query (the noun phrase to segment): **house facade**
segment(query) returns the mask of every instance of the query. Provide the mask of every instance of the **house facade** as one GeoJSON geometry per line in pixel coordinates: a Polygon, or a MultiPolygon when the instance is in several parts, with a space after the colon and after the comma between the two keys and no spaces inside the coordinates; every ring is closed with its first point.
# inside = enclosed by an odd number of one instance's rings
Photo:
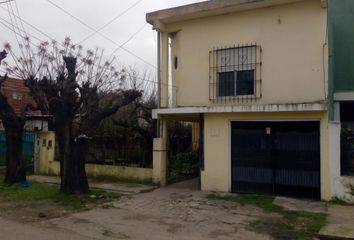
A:
{"type": "MultiPolygon", "coordinates": [[[[338,25],[350,18],[350,8],[341,7],[331,8],[335,1],[317,0],[213,0],[149,13],[146,19],[158,33],[159,99],[159,108],[153,111],[153,116],[160,120],[160,132],[154,143],[154,175],[157,182],[166,184],[167,148],[167,123],[170,119],[195,122],[199,124],[201,181],[201,189],[209,191],[238,192],[270,194],[328,200],[335,196],[351,200],[350,190],[353,179],[341,173],[341,123],[338,117],[338,96],[346,96],[346,107],[350,108],[351,94],[346,84],[353,75],[343,75],[342,93],[337,93],[333,83],[337,81],[336,70],[332,67],[339,61],[330,54],[338,43],[333,43],[333,39],[339,41],[335,36],[338,25]],[[336,22],[330,18],[343,11],[349,11],[344,18],[337,17],[336,22]]],[[[343,62],[346,57],[345,52],[341,52],[343,62]]],[[[344,4],[353,5],[348,0],[344,4]]],[[[348,149],[348,162],[351,162],[348,149]]],[[[347,30],[341,28],[345,35],[347,30]]]]}
{"type": "MultiPolygon", "coordinates": [[[[48,131],[48,117],[43,115],[37,110],[25,110],[26,107],[35,108],[36,104],[34,100],[30,95],[29,89],[25,85],[23,80],[14,78],[8,78],[3,84],[1,89],[2,93],[6,96],[9,103],[12,107],[16,113],[21,114],[22,111],[25,111],[26,113],[27,120],[24,127],[25,131],[48,131]]],[[[3,126],[0,119],[0,131],[4,131],[3,126]]]]}

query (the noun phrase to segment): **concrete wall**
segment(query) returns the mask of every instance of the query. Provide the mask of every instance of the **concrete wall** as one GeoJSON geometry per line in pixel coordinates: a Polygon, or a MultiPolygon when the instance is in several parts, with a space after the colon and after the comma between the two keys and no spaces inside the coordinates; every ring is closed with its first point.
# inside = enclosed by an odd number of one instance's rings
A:
{"type": "MultiPolygon", "coordinates": [[[[85,166],[87,175],[90,177],[105,177],[142,182],[152,182],[153,169],[149,168],[141,168],[121,166],[104,165],[92,164],[86,164],[85,166]]],[[[38,134],[38,144],[39,164],[37,165],[36,174],[55,175],[60,175],[60,162],[54,160],[54,155],[55,137],[54,132],[43,132],[38,134]]]]}
{"type": "MultiPolygon", "coordinates": [[[[172,74],[173,84],[177,86],[177,106],[209,106],[214,104],[209,99],[209,51],[216,47],[224,47],[242,44],[256,43],[262,47],[262,65],[261,69],[262,91],[262,97],[255,104],[289,103],[299,103],[320,101],[326,99],[327,78],[326,17],[326,10],[318,0],[308,0],[295,3],[234,13],[170,24],[166,24],[166,32],[176,32],[172,38],[172,50],[171,59],[178,58],[178,65],[177,69],[172,68],[172,74]]],[[[165,43],[162,48],[163,53],[162,72],[167,73],[166,53],[168,49],[165,43]]],[[[163,74],[161,82],[166,83],[167,74],[163,74]]],[[[165,33],[163,43],[167,42],[165,33]]]]}
{"type": "Polygon", "coordinates": [[[297,113],[291,112],[285,113],[234,113],[224,114],[220,113],[216,114],[205,114],[205,127],[204,131],[205,137],[205,169],[201,175],[201,184],[202,190],[215,191],[223,191],[228,192],[231,188],[231,175],[230,126],[230,122],[234,120],[271,120],[275,121],[282,120],[320,120],[320,126],[321,158],[321,198],[327,200],[331,198],[330,182],[328,142],[328,122],[326,112],[301,112],[297,113]]]}
{"type": "Polygon", "coordinates": [[[50,166],[53,162],[54,161],[55,141],[55,137],[54,132],[38,132],[37,135],[37,150],[38,158],[34,158],[39,162],[34,165],[36,166],[35,173],[38,174],[50,174],[48,170],[50,166]]]}
{"type": "MultiPolygon", "coordinates": [[[[152,182],[152,168],[138,168],[134,167],[116,166],[107,165],[89,164],[84,165],[86,169],[86,173],[88,177],[99,178],[110,178],[120,180],[124,180],[138,182],[148,182],[148,183],[152,182]]],[[[55,175],[60,176],[60,161],[49,161],[47,169],[42,172],[38,172],[41,174],[50,175],[55,175]]]]}
{"type": "Polygon", "coordinates": [[[341,151],[340,142],[341,126],[340,122],[329,122],[329,143],[328,144],[330,163],[330,178],[331,196],[337,198],[341,199],[348,202],[354,202],[354,176],[341,176],[341,169],[340,171],[341,159],[340,153],[341,151]]]}

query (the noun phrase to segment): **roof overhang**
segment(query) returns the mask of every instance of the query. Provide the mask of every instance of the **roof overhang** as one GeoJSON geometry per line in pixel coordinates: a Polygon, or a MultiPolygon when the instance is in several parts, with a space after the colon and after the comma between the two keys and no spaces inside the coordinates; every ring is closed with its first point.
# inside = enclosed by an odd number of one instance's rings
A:
{"type": "Polygon", "coordinates": [[[152,115],[153,119],[166,118],[175,118],[181,117],[185,118],[198,119],[200,113],[247,113],[286,112],[310,112],[327,111],[327,104],[324,102],[314,103],[302,103],[276,104],[252,105],[221,106],[201,107],[180,107],[176,108],[154,109],[152,115]]]}
{"type": "MultiPolygon", "coordinates": [[[[255,9],[275,6],[304,1],[306,0],[210,0],[208,1],[176,7],[157,11],[146,14],[146,21],[152,25],[154,29],[161,31],[165,31],[165,25],[173,23],[200,18],[220,15],[249,10],[255,9]]],[[[327,7],[327,0],[319,0],[323,8],[327,7]]]]}

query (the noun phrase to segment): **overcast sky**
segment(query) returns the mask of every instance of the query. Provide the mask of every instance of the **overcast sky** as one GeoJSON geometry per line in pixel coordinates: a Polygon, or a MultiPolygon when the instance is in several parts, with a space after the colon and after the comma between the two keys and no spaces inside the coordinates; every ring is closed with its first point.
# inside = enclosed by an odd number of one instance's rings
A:
{"type": "MultiPolygon", "coordinates": [[[[91,48],[100,47],[105,49],[107,56],[111,54],[117,47],[126,41],[139,30],[142,30],[124,46],[129,51],[150,63],[156,66],[156,32],[152,30],[151,25],[147,24],[145,20],[145,13],[153,11],[202,1],[204,0],[93,0],[16,0],[20,16],[24,20],[52,38],[62,42],[66,36],[70,36],[74,43],[80,42],[95,32],[79,22],[59,9],[62,8],[94,29],[99,29],[116,17],[124,12],[124,14],[109,25],[100,31],[104,35],[115,43],[106,39],[98,34],[96,34],[83,42],[82,45],[86,48],[91,48]],[[53,6],[54,2],[58,7],[53,6]]],[[[14,48],[17,44],[13,32],[8,29],[1,24],[5,20],[10,22],[9,14],[6,10],[11,8],[8,4],[4,3],[0,5],[0,43],[10,42],[14,48]]],[[[115,55],[119,58],[119,64],[135,66],[141,70],[148,70],[155,71],[152,67],[130,54],[123,50],[118,50],[115,55]]],[[[24,26],[27,32],[43,40],[49,39],[41,33],[26,24],[24,26]]],[[[16,14],[16,5],[12,1],[12,6],[16,14]]],[[[37,42],[32,37],[32,42],[37,42]]]]}

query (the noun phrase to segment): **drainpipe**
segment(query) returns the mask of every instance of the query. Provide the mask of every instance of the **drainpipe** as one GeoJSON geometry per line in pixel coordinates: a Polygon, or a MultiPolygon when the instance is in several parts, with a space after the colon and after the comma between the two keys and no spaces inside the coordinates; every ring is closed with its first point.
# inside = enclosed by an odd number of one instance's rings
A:
{"type": "MultiPolygon", "coordinates": [[[[159,109],[161,105],[161,35],[160,31],[157,30],[157,86],[157,108],[159,109]]],[[[159,139],[160,137],[160,120],[158,119],[157,118],[156,135],[159,139]]]]}

